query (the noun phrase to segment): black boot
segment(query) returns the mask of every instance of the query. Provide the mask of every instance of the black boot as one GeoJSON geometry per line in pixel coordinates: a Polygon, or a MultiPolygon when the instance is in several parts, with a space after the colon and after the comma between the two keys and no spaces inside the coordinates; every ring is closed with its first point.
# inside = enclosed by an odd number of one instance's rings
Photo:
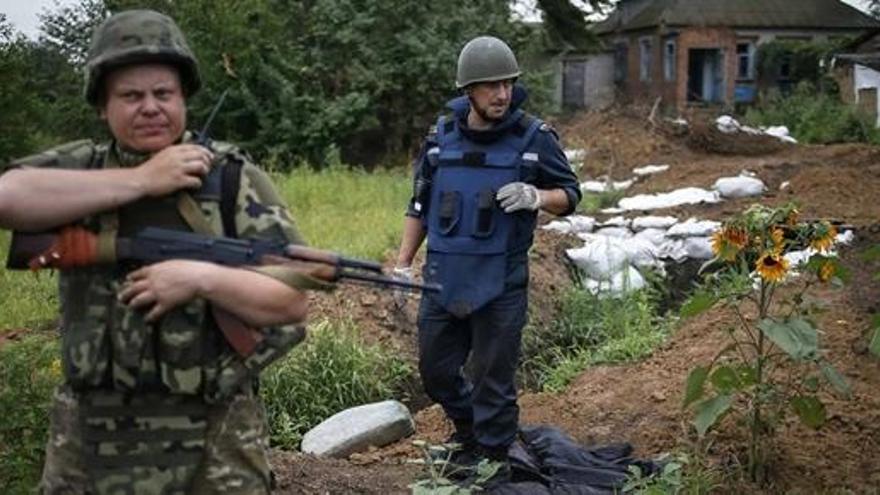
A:
{"type": "Polygon", "coordinates": [[[471,424],[459,421],[454,421],[455,431],[444,443],[445,449],[432,451],[431,456],[434,462],[447,462],[447,467],[444,471],[446,477],[452,479],[461,479],[469,477],[474,471],[481,458],[477,453],[477,443],[474,436],[471,424]]]}

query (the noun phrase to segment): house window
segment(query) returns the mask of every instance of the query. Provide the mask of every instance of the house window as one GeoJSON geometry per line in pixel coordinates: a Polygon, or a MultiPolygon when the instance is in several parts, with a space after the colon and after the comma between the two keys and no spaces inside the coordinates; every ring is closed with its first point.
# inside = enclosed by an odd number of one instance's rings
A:
{"type": "Polygon", "coordinates": [[[614,80],[618,83],[626,82],[628,70],[628,44],[624,42],[619,42],[614,45],[614,80]]]}
{"type": "Polygon", "coordinates": [[[737,79],[744,80],[750,80],[755,78],[755,45],[751,42],[745,42],[736,44],[737,62],[737,79]]]}
{"type": "Polygon", "coordinates": [[[676,44],[675,40],[666,40],[664,47],[664,76],[666,81],[674,81],[676,77],[676,44]]]}
{"type": "Polygon", "coordinates": [[[640,81],[651,81],[652,57],[652,43],[650,38],[643,38],[639,40],[640,52],[640,81]]]}

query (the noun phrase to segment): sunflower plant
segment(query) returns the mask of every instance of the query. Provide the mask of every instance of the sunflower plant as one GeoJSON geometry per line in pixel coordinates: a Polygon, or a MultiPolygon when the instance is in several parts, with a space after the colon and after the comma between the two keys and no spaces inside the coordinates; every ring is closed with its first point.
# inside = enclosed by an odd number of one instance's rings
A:
{"type": "Polygon", "coordinates": [[[831,251],[837,232],[829,222],[800,222],[794,205],[773,208],[755,205],[722,224],[711,239],[714,258],[703,267],[707,282],[682,307],[682,316],[695,315],[719,303],[731,310],[736,317],[735,323],[725,329],[729,339],[711,362],[691,370],[686,383],[683,407],[693,409],[696,432],[701,437],[730,412],[737,413],[749,430],[748,461],[749,474],[754,481],[764,481],[768,441],[780,420],[787,414],[794,414],[808,427],[819,428],[826,420],[826,409],[819,394],[825,383],[842,396],[849,397],[850,391],[847,382],[824,357],[819,347],[819,333],[813,317],[822,307],[808,296],[808,290],[817,284],[841,284],[846,277],[845,271],[831,251]],[[792,290],[778,291],[783,283],[790,285],[792,290]]]}

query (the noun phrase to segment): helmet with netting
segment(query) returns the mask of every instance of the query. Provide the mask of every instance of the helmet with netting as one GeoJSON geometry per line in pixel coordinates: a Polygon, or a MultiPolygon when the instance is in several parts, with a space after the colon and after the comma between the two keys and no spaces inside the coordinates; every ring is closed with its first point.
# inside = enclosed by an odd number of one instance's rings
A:
{"type": "Polygon", "coordinates": [[[134,64],[153,63],[165,63],[173,65],[178,69],[184,94],[188,96],[196,92],[201,84],[197,61],[183,34],[173,19],[163,14],[150,10],[131,10],[117,13],[106,20],[94,31],[86,65],[85,96],[89,103],[97,106],[101,97],[103,80],[109,72],[116,68],[134,64]]]}

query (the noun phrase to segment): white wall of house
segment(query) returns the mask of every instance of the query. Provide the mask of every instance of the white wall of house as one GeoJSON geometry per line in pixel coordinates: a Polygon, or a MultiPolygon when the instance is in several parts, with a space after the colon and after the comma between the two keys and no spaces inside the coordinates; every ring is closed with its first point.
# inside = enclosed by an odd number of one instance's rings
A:
{"type": "Polygon", "coordinates": [[[569,56],[559,60],[556,72],[556,102],[559,109],[567,105],[590,110],[601,110],[613,104],[615,94],[614,71],[614,56],[610,53],[600,53],[600,54],[569,56]],[[567,90],[583,87],[577,95],[573,94],[565,95],[566,89],[571,83],[565,81],[565,77],[574,77],[580,80],[572,87],[567,90]],[[579,71],[576,75],[573,70],[579,71]],[[573,102],[572,98],[578,101],[573,102]]]}
{"type": "MultiPolygon", "coordinates": [[[[880,92],[880,72],[863,65],[858,64],[854,64],[854,85],[856,102],[858,103],[860,89],[866,89],[875,88],[879,94],[880,92]]],[[[878,98],[877,119],[875,126],[880,128],[880,98],[878,98]]]]}

